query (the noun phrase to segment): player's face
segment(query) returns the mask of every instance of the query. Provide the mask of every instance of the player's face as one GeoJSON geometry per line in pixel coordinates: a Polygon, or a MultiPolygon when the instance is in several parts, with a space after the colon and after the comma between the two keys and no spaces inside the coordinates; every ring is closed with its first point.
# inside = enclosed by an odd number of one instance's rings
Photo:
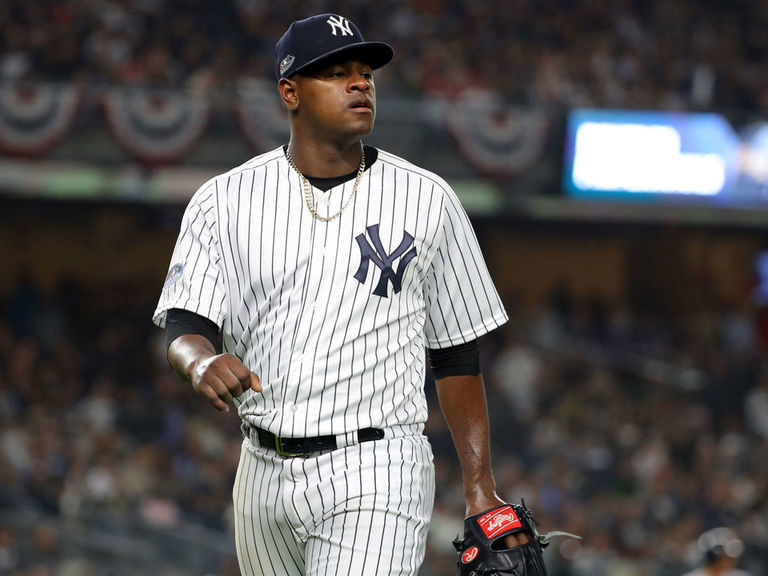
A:
{"type": "Polygon", "coordinates": [[[357,138],[363,137],[371,132],[374,126],[376,101],[375,88],[371,67],[357,60],[346,60],[328,64],[297,76],[298,116],[320,136],[327,136],[332,138],[336,135],[357,138]]]}

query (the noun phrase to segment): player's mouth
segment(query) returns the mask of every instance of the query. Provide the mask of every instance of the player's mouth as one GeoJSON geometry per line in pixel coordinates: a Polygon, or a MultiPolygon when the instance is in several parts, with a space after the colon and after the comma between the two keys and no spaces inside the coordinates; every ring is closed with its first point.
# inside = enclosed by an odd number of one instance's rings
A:
{"type": "Polygon", "coordinates": [[[373,113],[373,104],[367,98],[361,98],[357,99],[350,104],[350,109],[357,112],[366,113],[373,113]]]}

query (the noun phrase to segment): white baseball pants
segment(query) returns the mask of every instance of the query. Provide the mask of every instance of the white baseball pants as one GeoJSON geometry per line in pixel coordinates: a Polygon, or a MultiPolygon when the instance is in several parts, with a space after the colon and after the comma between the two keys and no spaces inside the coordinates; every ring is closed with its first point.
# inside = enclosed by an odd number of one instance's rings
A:
{"type": "Polygon", "coordinates": [[[388,429],[384,439],[349,446],[310,457],[286,458],[278,455],[274,450],[253,445],[249,439],[244,439],[233,491],[237,556],[242,576],[416,576],[424,557],[428,527],[433,507],[435,482],[432,450],[424,435],[397,435],[388,429]]]}

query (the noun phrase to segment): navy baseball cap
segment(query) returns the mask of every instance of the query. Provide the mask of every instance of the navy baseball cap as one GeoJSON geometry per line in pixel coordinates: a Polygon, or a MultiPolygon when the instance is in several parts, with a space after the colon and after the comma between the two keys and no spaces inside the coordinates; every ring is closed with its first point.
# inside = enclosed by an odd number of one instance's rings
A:
{"type": "Polygon", "coordinates": [[[394,53],[392,47],[383,42],[367,42],[353,22],[343,17],[335,14],[321,14],[302,20],[293,22],[275,46],[274,52],[275,70],[278,79],[288,78],[309,66],[335,55],[348,52],[373,69],[381,68],[392,59],[394,53]]]}

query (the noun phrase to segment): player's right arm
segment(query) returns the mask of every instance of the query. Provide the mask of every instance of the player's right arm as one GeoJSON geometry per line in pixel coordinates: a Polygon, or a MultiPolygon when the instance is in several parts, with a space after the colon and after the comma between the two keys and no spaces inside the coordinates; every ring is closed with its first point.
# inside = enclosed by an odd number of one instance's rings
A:
{"type": "Polygon", "coordinates": [[[165,328],[168,361],[178,375],[221,411],[228,411],[230,402],[249,388],[260,392],[259,379],[233,354],[222,354],[220,327],[228,313],[226,293],[225,275],[216,232],[219,227],[215,218],[218,212],[216,179],[212,179],[202,186],[194,195],[185,211],[169,269],[153,320],[159,326],[165,328]]]}
{"type": "Polygon", "coordinates": [[[192,385],[197,392],[206,398],[220,411],[228,412],[230,402],[249,388],[257,392],[261,391],[258,376],[241,363],[234,355],[227,353],[217,353],[212,343],[200,334],[186,334],[173,340],[168,349],[168,361],[177,374],[192,385]]]}

